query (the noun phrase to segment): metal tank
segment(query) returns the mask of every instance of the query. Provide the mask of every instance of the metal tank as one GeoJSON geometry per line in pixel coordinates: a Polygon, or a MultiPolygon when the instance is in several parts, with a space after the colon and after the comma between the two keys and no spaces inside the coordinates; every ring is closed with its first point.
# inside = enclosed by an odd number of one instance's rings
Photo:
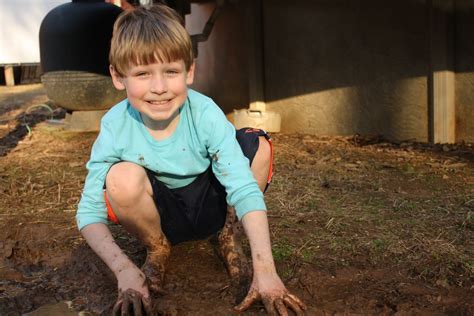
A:
{"type": "Polygon", "coordinates": [[[92,130],[98,129],[99,120],[104,111],[126,97],[125,92],[114,89],[108,68],[109,64],[108,57],[113,25],[118,15],[123,11],[120,7],[107,3],[102,0],[73,0],[72,2],[58,6],[49,12],[41,23],[39,34],[41,64],[43,71],[42,81],[48,96],[55,104],[68,110],[66,121],[71,129],[92,130]]]}

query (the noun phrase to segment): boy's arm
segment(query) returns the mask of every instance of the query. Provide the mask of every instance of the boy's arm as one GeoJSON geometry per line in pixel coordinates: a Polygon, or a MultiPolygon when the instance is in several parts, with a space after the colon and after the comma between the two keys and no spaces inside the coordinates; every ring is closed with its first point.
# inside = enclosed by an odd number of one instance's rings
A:
{"type": "Polygon", "coordinates": [[[212,165],[213,171],[219,181],[226,188],[228,204],[235,207],[237,216],[241,219],[250,243],[252,255],[254,273],[251,287],[247,296],[236,308],[237,311],[243,311],[250,307],[255,301],[261,300],[269,314],[274,315],[278,314],[287,315],[287,306],[301,316],[306,306],[286,289],[276,271],[271,249],[266,209],[262,194],[253,176],[247,159],[243,154],[239,144],[235,138],[235,128],[229,123],[221,110],[217,106],[208,108],[208,112],[198,121],[197,126],[203,126],[208,152],[212,159],[212,165]]]}
{"type": "Polygon", "coordinates": [[[218,180],[225,188],[227,195],[227,204],[234,207],[238,218],[241,219],[244,214],[253,210],[266,210],[266,206],[263,198],[263,194],[260,189],[254,177],[251,169],[249,165],[249,160],[245,157],[237,140],[235,127],[227,120],[223,112],[216,106],[210,107],[205,113],[203,121],[198,123],[204,127],[207,150],[212,160],[212,169],[214,174],[218,180]]]}
{"type": "Polygon", "coordinates": [[[145,280],[145,275],[123,252],[115,242],[111,233],[106,224],[98,223],[88,225],[81,230],[81,232],[89,245],[93,250],[103,261],[107,265],[117,278],[119,292],[129,289],[132,289],[138,292],[145,298],[149,298],[149,292],[145,280]]]}
{"type": "Polygon", "coordinates": [[[100,132],[93,146],[90,159],[87,165],[89,172],[87,176],[76,216],[78,226],[82,234],[91,248],[111,270],[117,278],[119,294],[118,300],[114,307],[114,313],[119,309],[127,310],[131,303],[135,308],[150,310],[151,302],[145,276],[141,270],[125,255],[115,242],[107,224],[107,212],[104,197],[103,188],[107,172],[113,164],[121,159],[121,152],[115,148],[116,142],[112,128],[102,120],[100,132]]]}
{"type": "Polygon", "coordinates": [[[256,301],[261,300],[270,315],[287,315],[287,307],[291,308],[297,315],[303,315],[306,307],[298,298],[287,290],[277,273],[272,255],[267,216],[265,211],[253,211],[244,215],[242,219],[242,223],[250,243],[254,271],[252,284],[248,294],[244,300],[236,307],[237,311],[241,312],[247,309],[256,301]]]}

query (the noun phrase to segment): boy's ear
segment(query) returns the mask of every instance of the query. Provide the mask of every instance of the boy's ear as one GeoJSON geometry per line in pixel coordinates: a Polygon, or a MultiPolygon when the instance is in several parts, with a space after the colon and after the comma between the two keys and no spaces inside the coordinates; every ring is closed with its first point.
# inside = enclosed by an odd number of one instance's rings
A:
{"type": "Polygon", "coordinates": [[[118,74],[118,73],[112,65],[110,65],[109,68],[113,83],[114,87],[118,90],[124,90],[125,88],[125,86],[123,82],[123,77],[118,74]]]}
{"type": "Polygon", "coordinates": [[[195,62],[194,61],[187,72],[186,83],[187,85],[191,85],[193,83],[194,79],[195,62]]]}

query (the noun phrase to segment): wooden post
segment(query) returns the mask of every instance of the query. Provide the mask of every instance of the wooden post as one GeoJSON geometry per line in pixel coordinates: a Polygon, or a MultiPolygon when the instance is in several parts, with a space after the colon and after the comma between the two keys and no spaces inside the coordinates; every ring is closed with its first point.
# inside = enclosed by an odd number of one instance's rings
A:
{"type": "Polygon", "coordinates": [[[454,0],[428,0],[429,10],[430,53],[429,95],[430,139],[432,143],[455,143],[455,84],[454,61],[454,0]]]}
{"type": "Polygon", "coordinates": [[[249,107],[251,111],[265,111],[265,104],[263,80],[264,76],[263,55],[263,40],[262,9],[262,0],[251,0],[245,2],[246,8],[246,12],[245,17],[246,17],[248,49],[249,90],[250,103],[249,107]]]}
{"type": "Polygon", "coordinates": [[[15,85],[14,74],[14,67],[10,65],[6,65],[4,68],[4,73],[6,86],[13,86],[15,85]]]}

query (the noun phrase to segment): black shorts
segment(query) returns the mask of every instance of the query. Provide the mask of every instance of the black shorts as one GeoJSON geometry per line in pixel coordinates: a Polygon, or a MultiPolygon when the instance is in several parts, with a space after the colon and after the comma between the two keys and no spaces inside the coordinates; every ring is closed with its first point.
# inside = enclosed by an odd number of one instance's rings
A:
{"type": "MultiPolygon", "coordinates": [[[[174,189],[169,189],[165,184],[158,180],[154,172],[145,168],[150,182],[153,189],[153,198],[161,219],[161,227],[163,232],[172,245],[186,241],[204,239],[218,232],[224,226],[227,210],[226,193],[224,188],[213,174],[211,166],[206,171],[197,177],[193,182],[186,186],[174,189]]],[[[269,136],[262,130],[250,128],[245,128],[237,131],[236,136],[244,154],[248,158],[251,165],[259,146],[259,136],[264,136],[271,143],[269,136]]],[[[271,179],[272,168],[270,168],[269,183],[271,179]]],[[[109,208],[109,214],[113,213],[109,208]]]]}

